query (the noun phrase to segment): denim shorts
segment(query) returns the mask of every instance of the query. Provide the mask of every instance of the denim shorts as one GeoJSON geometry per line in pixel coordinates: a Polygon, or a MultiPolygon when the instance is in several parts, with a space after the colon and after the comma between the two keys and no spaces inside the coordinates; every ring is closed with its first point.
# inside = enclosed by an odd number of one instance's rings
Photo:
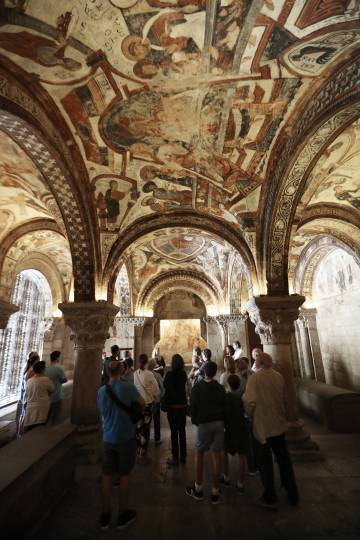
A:
{"type": "Polygon", "coordinates": [[[197,438],[195,446],[197,450],[204,452],[210,450],[213,452],[220,452],[224,450],[224,421],[214,421],[208,423],[200,424],[197,428],[197,438]]]}
{"type": "Polygon", "coordinates": [[[112,444],[104,442],[103,457],[102,470],[104,475],[114,475],[125,476],[129,475],[135,465],[136,457],[136,443],[135,439],[130,439],[132,440],[122,442],[117,444],[112,444]]]}

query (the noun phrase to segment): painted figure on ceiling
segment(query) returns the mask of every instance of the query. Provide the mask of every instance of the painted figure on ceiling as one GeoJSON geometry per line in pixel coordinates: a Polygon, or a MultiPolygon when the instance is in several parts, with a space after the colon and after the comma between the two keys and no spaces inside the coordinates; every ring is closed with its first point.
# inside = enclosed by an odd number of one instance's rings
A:
{"type": "Polygon", "coordinates": [[[119,201],[123,199],[126,195],[126,192],[118,191],[118,182],[115,180],[111,180],[109,183],[109,189],[106,190],[105,195],[100,191],[97,197],[97,207],[99,211],[98,214],[102,226],[105,226],[105,219],[108,224],[115,224],[117,221],[120,214],[120,205],[119,201]]]}
{"type": "Polygon", "coordinates": [[[67,70],[71,71],[75,71],[81,68],[81,64],[77,61],[69,57],[65,57],[65,51],[68,44],[68,37],[67,35],[72,16],[71,12],[67,12],[59,16],[57,23],[58,36],[56,40],[49,39],[44,37],[33,34],[27,31],[13,32],[4,32],[0,33],[0,48],[4,49],[10,52],[31,60],[45,67],[61,66],[67,70]]]}

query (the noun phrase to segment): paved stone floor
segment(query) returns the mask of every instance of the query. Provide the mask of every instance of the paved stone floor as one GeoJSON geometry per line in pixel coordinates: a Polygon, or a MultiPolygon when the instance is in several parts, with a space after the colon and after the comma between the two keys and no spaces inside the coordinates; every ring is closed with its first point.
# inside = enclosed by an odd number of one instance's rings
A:
{"type": "MultiPolygon", "coordinates": [[[[307,421],[307,427],[325,455],[326,461],[318,463],[296,464],[295,468],[301,499],[300,505],[295,508],[288,505],[284,493],[280,493],[278,512],[272,512],[257,508],[254,503],[261,493],[260,479],[248,477],[245,495],[236,494],[234,485],[224,490],[220,505],[214,506],[209,502],[210,482],[205,483],[205,501],[199,502],[185,495],[183,488],[193,480],[193,428],[188,424],[188,439],[189,457],[187,467],[170,470],[165,463],[169,453],[169,431],[164,417],[163,444],[157,447],[151,441],[149,449],[150,465],[137,465],[132,476],[131,507],[138,509],[138,520],[123,532],[115,529],[116,515],[113,516],[113,527],[107,531],[100,531],[97,525],[99,510],[99,466],[88,466],[79,471],[77,483],[73,490],[65,497],[51,517],[47,519],[36,536],[45,540],[81,540],[125,538],[129,540],[193,540],[233,540],[241,538],[248,540],[287,539],[295,540],[331,538],[354,540],[360,538],[360,435],[343,435],[331,433],[311,421],[307,421]]],[[[116,488],[114,488],[114,509],[116,506],[116,488]]]]}

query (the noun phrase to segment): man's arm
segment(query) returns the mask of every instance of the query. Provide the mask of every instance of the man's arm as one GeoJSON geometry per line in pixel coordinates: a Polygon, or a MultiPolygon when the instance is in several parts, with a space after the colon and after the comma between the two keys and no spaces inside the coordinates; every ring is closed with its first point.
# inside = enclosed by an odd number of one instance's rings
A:
{"type": "Polygon", "coordinates": [[[198,421],[197,416],[198,416],[197,397],[197,389],[195,385],[192,389],[190,397],[190,406],[191,420],[194,425],[198,425],[198,421]]]}

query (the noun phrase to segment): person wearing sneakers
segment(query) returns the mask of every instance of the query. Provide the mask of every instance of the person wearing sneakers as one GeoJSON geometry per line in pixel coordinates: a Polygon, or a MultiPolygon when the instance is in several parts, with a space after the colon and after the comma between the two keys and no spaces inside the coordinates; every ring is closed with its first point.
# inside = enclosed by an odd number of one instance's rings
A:
{"type": "Polygon", "coordinates": [[[136,443],[135,436],[136,428],[127,410],[122,409],[121,404],[128,408],[136,401],[144,408],[146,403],[132,383],[122,379],[125,369],[124,363],[116,360],[108,363],[109,384],[101,386],[97,395],[98,404],[103,420],[103,444],[104,444],[101,485],[102,501],[102,512],[99,519],[99,524],[102,530],[109,529],[111,516],[110,508],[111,500],[111,493],[114,477],[119,480],[118,491],[118,517],[117,528],[123,530],[136,519],[136,510],[128,509],[129,483],[129,476],[134,466],[136,458],[136,443]]]}
{"type": "Polygon", "coordinates": [[[191,417],[192,423],[197,426],[197,434],[195,460],[195,483],[185,488],[185,493],[198,501],[203,500],[203,479],[204,457],[205,453],[210,450],[212,457],[212,465],[213,481],[211,501],[214,505],[219,502],[220,493],[219,489],[222,453],[224,449],[224,422],[225,390],[218,382],[214,380],[217,370],[217,364],[210,360],[205,363],[204,372],[204,376],[192,389],[190,400],[191,417]]]}
{"type": "Polygon", "coordinates": [[[256,372],[249,378],[243,399],[247,414],[253,417],[253,427],[255,451],[260,472],[260,476],[264,490],[263,494],[257,503],[260,507],[277,510],[277,497],[275,489],[272,453],[274,454],[278,465],[282,484],[287,492],[289,503],[295,505],[299,502],[298,491],[293,469],[285,437],[286,426],[285,403],[285,384],[282,375],[272,368],[272,359],[269,354],[261,352],[256,361],[256,372]]]}
{"type": "Polygon", "coordinates": [[[231,374],[228,378],[227,382],[231,391],[225,395],[225,447],[223,467],[223,474],[220,482],[226,486],[230,486],[229,469],[229,461],[228,454],[233,456],[237,455],[239,467],[239,476],[236,485],[237,491],[243,494],[245,489],[244,482],[247,462],[248,442],[249,438],[248,436],[249,422],[245,416],[244,407],[241,394],[239,393],[240,379],[237,375],[231,374]]]}

